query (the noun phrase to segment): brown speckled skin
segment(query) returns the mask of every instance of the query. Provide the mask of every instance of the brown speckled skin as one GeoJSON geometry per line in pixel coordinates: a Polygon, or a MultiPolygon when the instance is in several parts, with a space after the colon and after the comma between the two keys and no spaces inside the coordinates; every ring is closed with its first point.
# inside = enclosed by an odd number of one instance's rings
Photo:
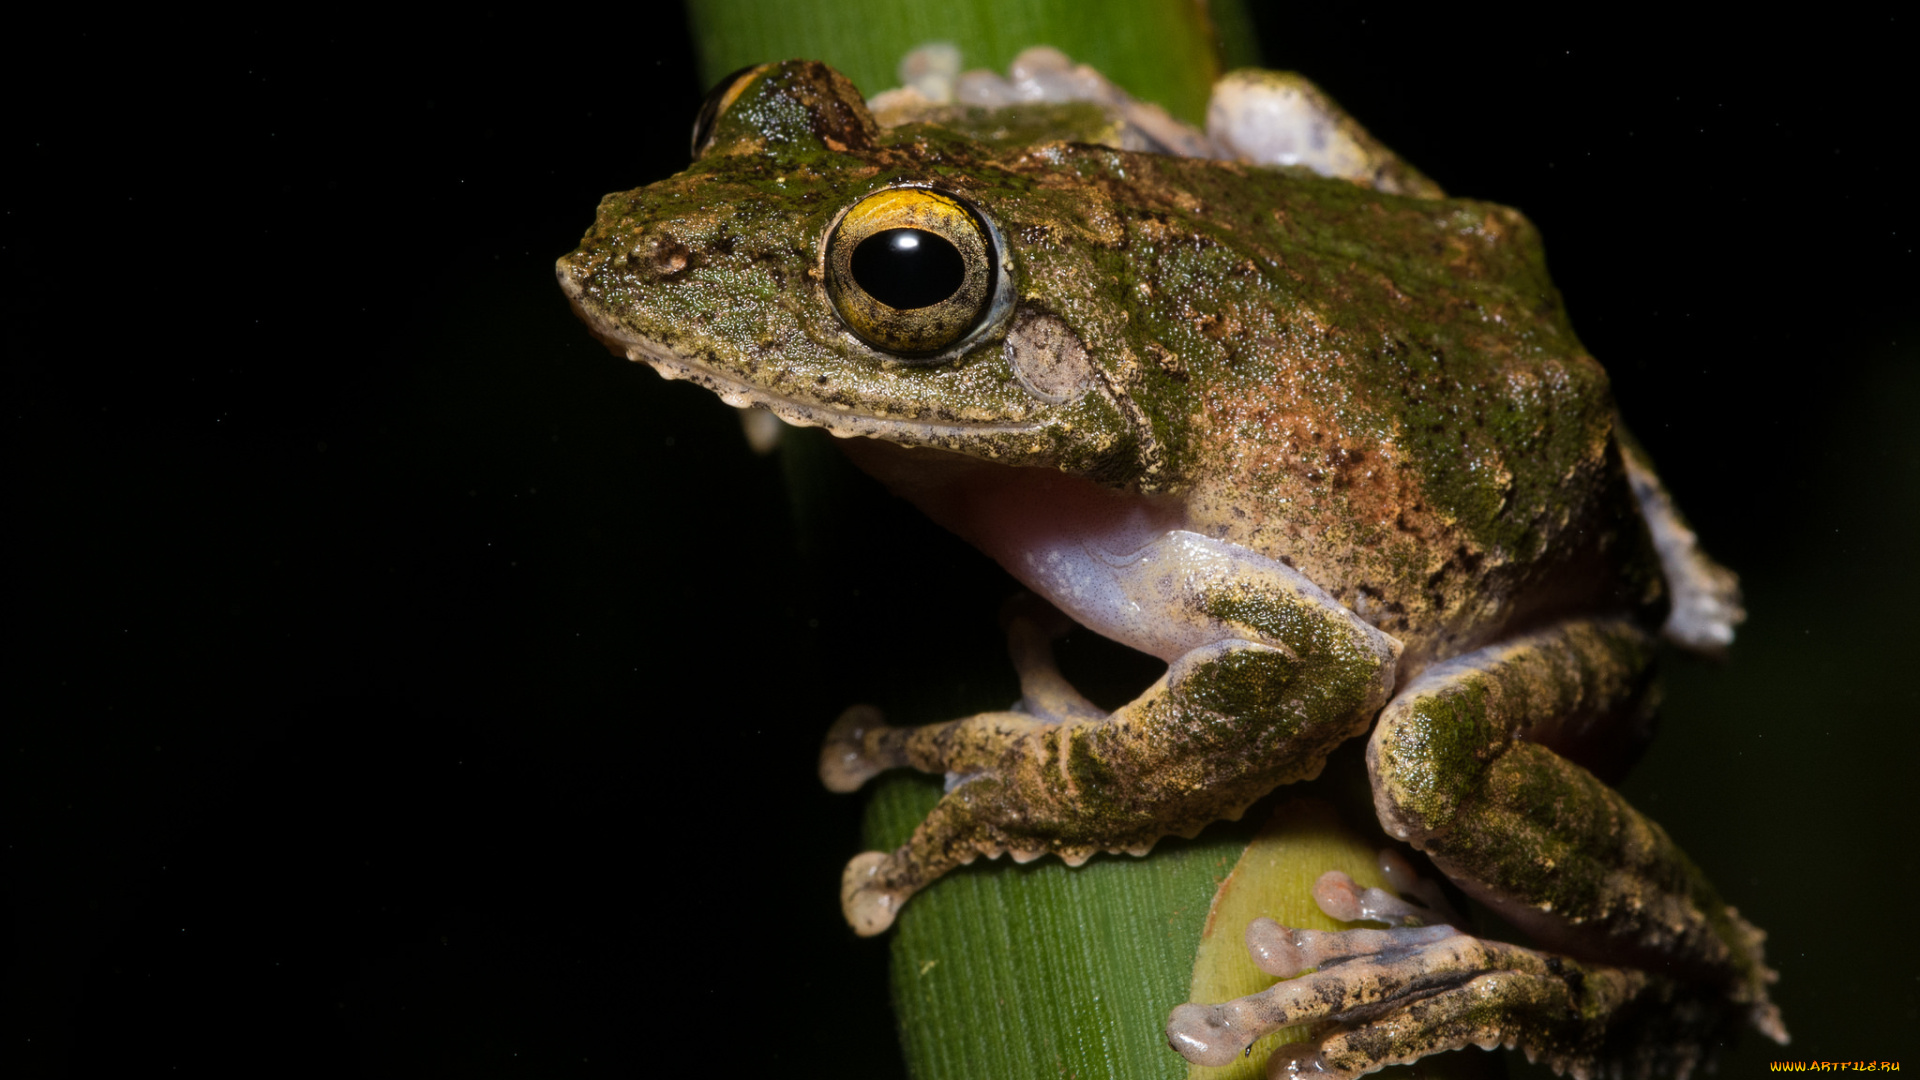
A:
{"type": "MultiPolygon", "coordinates": [[[[1598,965],[1592,980],[1697,1003],[1685,1037],[1696,1047],[1737,1013],[1781,1039],[1758,939],[1661,832],[1583,768],[1645,728],[1652,638],[1667,610],[1667,581],[1623,460],[1606,374],[1573,336],[1532,226],[1515,210],[1476,201],[1395,195],[1302,171],[994,135],[992,117],[880,129],[846,80],[819,63],[793,62],[761,68],[715,120],[706,153],[682,175],[603,200],[593,229],[557,270],[575,309],[614,350],[799,424],[962,455],[921,471],[968,480],[1008,465],[1043,467],[1056,482],[1099,486],[1206,540],[1166,545],[1167,564],[1191,586],[1163,616],[1220,632],[1173,661],[1168,677],[1109,717],[1056,703],[904,731],[852,710],[830,737],[822,772],[840,790],[885,767],[909,765],[962,777],[906,847],[853,860],[842,891],[849,919],[866,934],[883,931],[907,896],[975,855],[1144,851],[1158,837],[1236,813],[1275,784],[1317,773],[1330,748],[1368,725],[1396,685],[1371,756],[1383,825],[1433,855],[1465,889],[1581,954],[1664,964],[1681,983],[1598,965]],[[932,360],[885,356],[847,330],[822,285],[827,236],[844,210],[877,189],[928,186],[959,198],[999,233],[1008,302],[984,313],[975,338],[932,360]],[[1621,875],[1591,903],[1540,870],[1560,859],[1580,883],[1621,875]],[[1223,551],[1246,551],[1240,581],[1201,580],[1223,551]],[[1595,723],[1577,738],[1550,730],[1567,709],[1595,723]],[[1019,354],[1039,341],[1054,352],[1044,365],[1019,354]],[[1033,376],[1084,393],[1035,393],[1033,376]]],[[[1441,1040],[1406,1001],[1338,1031],[1361,1065],[1469,1043],[1522,1041],[1578,1068],[1620,1052],[1577,1047],[1491,996],[1441,1040]]],[[[1631,1018],[1597,1005],[1578,1038],[1625,1039],[1639,1063],[1660,1063],[1631,1018]]],[[[1083,106],[1032,106],[1009,129],[1100,130],[1083,106]]],[[[870,451],[857,459],[904,491],[912,457],[870,451]]],[[[1023,681],[1058,679],[1043,660],[1025,660],[1023,681]]],[[[1390,976],[1416,986],[1426,974],[1400,967],[1390,976]]]]}
{"type": "Polygon", "coordinates": [[[792,418],[1007,462],[1050,466],[1135,490],[1180,494],[1192,528],[1285,560],[1409,647],[1406,671],[1578,610],[1632,610],[1657,623],[1662,600],[1659,574],[1612,445],[1613,408],[1604,371],[1578,344],[1545,271],[1537,234],[1516,211],[1486,203],[1393,196],[1305,173],[1064,143],[1002,148],[925,125],[878,130],[852,87],[822,65],[775,65],[720,118],[712,150],[684,174],[604,200],[593,229],[562,265],[584,316],[614,344],[620,327],[754,391],[792,418]],[[867,348],[840,324],[819,283],[819,249],[835,214],[861,195],[899,181],[927,182],[968,198],[1001,227],[1022,313],[1053,315],[1085,346],[1097,373],[1095,392],[1059,405],[1024,392],[996,340],[947,365],[908,366],[867,348]]]}

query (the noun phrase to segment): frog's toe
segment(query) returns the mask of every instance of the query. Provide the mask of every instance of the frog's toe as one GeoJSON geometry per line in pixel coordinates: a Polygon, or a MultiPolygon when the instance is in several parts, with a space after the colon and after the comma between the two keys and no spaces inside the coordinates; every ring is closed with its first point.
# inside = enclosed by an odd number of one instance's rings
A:
{"type": "MultiPolygon", "coordinates": [[[[1447,908],[1422,907],[1388,891],[1372,887],[1362,888],[1348,875],[1340,871],[1328,871],[1317,880],[1313,890],[1314,899],[1323,913],[1340,922],[1368,921],[1379,922],[1392,926],[1428,926],[1456,922],[1460,919],[1447,908]]],[[[1444,906],[1444,899],[1435,891],[1430,898],[1444,906]]]]}
{"type": "Polygon", "coordinates": [[[1359,1011],[1365,1017],[1339,1016],[1319,1029],[1314,1040],[1277,1046],[1266,1064],[1267,1079],[1312,1077],[1316,1080],[1348,1080],[1396,1064],[1410,1064],[1432,1054],[1474,1047],[1484,1050],[1521,1048],[1530,1060],[1580,1080],[1601,1076],[1644,1078],[1669,1074],[1683,1080],[1706,1060],[1706,1047],[1685,1033],[1687,1021],[1666,1032],[1660,1026],[1693,1011],[1685,1002],[1652,1001],[1643,984],[1614,969],[1600,969],[1599,993],[1583,1001],[1581,983],[1564,979],[1557,972],[1500,970],[1484,972],[1460,984],[1421,996],[1400,999],[1383,1008],[1359,1011]],[[1609,1007],[1660,1011],[1614,1026],[1605,1018],[1609,1007]],[[1620,1027],[1640,1027],[1653,1034],[1640,1040],[1619,1037],[1620,1027]],[[1610,992],[1629,991],[1626,1001],[1607,1001],[1610,992]],[[1638,1001],[1632,1001],[1634,987],[1641,989],[1638,1001]]]}
{"type": "Polygon", "coordinates": [[[1184,1003],[1173,1010],[1166,1028],[1170,1046],[1193,1064],[1215,1067],[1229,1065],[1246,1052],[1260,1033],[1236,1029],[1234,1025],[1235,1015],[1221,1006],[1205,1006],[1194,1003],[1184,1003]]]}
{"type": "MultiPolygon", "coordinates": [[[[1265,1070],[1268,1080],[1311,1076],[1317,1080],[1346,1080],[1379,1070],[1387,1065],[1411,1063],[1431,1054],[1474,1046],[1490,1051],[1510,1042],[1495,1029],[1484,1028],[1481,1014],[1487,994],[1503,988],[1495,976],[1485,976],[1467,985],[1423,999],[1417,1007],[1404,1007],[1390,1011],[1368,1023],[1334,1030],[1317,1041],[1285,1044],[1274,1049],[1265,1070]]],[[[1557,1071],[1584,1079],[1594,1072],[1587,1059],[1549,1056],[1545,1062],[1557,1071]]]]}
{"type": "Polygon", "coordinates": [[[1428,991],[1436,983],[1457,982],[1479,969],[1471,947],[1479,943],[1446,926],[1325,932],[1290,928],[1262,918],[1249,925],[1247,939],[1250,954],[1264,971],[1291,976],[1311,968],[1322,969],[1278,984],[1265,991],[1216,1005],[1190,1003],[1177,1007],[1169,1017],[1167,1032],[1170,1045],[1193,1063],[1205,1065],[1225,1064],[1247,1051],[1254,1041],[1288,1025],[1321,1021],[1404,994],[1428,991]]]}
{"type": "Polygon", "coordinates": [[[1442,925],[1386,930],[1320,931],[1288,928],[1264,916],[1249,923],[1245,935],[1246,946],[1256,966],[1265,972],[1285,980],[1325,964],[1422,945],[1459,934],[1451,926],[1442,925]]]}
{"type": "Polygon", "coordinates": [[[844,916],[856,933],[864,937],[874,936],[887,930],[894,921],[900,907],[912,893],[912,888],[889,884],[883,871],[894,861],[894,854],[870,850],[850,860],[843,873],[841,895],[844,916]]]}
{"type": "Polygon", "coordinates": [[[830,728],[820,751],[819,773],[823,783],[831,792],[844,793],[856,791],[868,780],[888,767],[888,763],[877,759],[867,751],[868,735],[889,730],[878,708],[867,705],[856,705],[845,710],[830,728]]]}

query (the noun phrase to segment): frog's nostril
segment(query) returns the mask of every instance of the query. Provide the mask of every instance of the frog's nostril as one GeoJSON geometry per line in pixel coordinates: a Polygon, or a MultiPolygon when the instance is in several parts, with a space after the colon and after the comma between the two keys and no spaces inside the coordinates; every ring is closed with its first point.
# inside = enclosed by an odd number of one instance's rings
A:
{"type": "Polygon", "coordinates": [[[656,243],[651,254],[651,262],[655,271],[663,276],[672,276],[685,270],[690,263],[690,251],[685,245],[668,237],[656,243]]]}

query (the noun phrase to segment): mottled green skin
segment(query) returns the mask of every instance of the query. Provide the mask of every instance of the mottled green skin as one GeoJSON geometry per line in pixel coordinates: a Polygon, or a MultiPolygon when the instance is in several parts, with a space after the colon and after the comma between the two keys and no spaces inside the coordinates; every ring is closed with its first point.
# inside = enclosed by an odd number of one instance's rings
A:
{"type": "MultiPolygon", "coordinates": [[[[903,847],[856,857],[842,885],[847,917],[863,934],[883,931],[907,897],[973,857],[1135,851],[1239,811],[1277,784],[1317,774],[1332,747],[1365,729],[1396,686],[1369,751],[1377,808],[1388,831],[1427,852],[1463,887],[1570,954],[1667,972],[1518,958],[1545,981],[1460,996],[1450,1017],[1423,1023],[1420,991],[1327,1038],[1360,1067],[1471,1043],[1520,1041],[1560,1063],[1632,1060],[1686,1066],[1731,1016],[1784,1040],[1758,941],[1669,838],[1577,762],[1605,769],[1645,733],[1652,635],[1667,605],[1663,572],[1623,466],[1605,374],[1572,335],[1533,229],[1515,210],[1467,200],[1402,197],[1297,170],[1129,152],[1083,141],[1024,141],[1041,132],[1105,139],[1108,118],[1081,105],[879,128],[847,81],[820,64],[793,62],[765,67],[719,116],[710,148],[686,173],[604,199],[591,232],[558,269],[576,309],[612,348],[798,424],[1087,478],[1107,493],[1048,492],[1038,504],[1122,499],[1164,526],[1129,609],[1171,627],[1168,676],[1110,716],[1083,702],[1014,631],[1026,708],[907,730],[886,727],[872,710],[850,709],[829,735],[821,775],[838,791],[897,765],[948,773],[954,786],[903,847]],[[962,199],[998,230],[1015,303],[961,354],[926,362],[877,353],[845,327],[822,285],[822,251],[837,217],[867,194],[902,184],[931,185],[962,199]]],[[[1042,491],[1030,471],[872,452],[859,459],[899,490],[981,485],[1042,491]]],[[[1429,957],[1382,961],[1387,981],[1420,988],[1429,957]]]]}
{"type": "Polygon", "coordinates": [[[1773,974],[1761,958],[1761,934],[1724,903],[1708,879],[1662,829],[1579,763],[1604,762],[1615,744],[1633,745],[1649,724],[1655,696],[1651,677],[1654,643],[1650,635],[1624,619],[1573,621],[1489,648],[1473,664],[1433,668],[1384,710],[1367,751],[1378,813],[1389,833],[1425,851],[1456,882],[1559,950],[1582,957],[1638,965],[1718,987],[1738,1018],[1752,1017],[1763,1030],[1780,1022],[1766,1000],[1773,974]]]}
{"type": "Polygon", "coordinates": [[[903,366],[871,350],[845,329],[820,285],[819,252],[827,228],[848,204],[899,177],[941,182],[955,192],[1013,200],[1035,190],[1033,180],[1011,173],[992,173],[990,191],[969,179],[980,172],[981,146],[937,129],[924,130],[925,142],[898,132],[883,146],[856,92],[830,71],[816,65],[782,65],[754,82],[721,119],[713,148],[687,171],[655,185],[607,196],[579,249],[565,259],[565,272],[582,284],[581,308],[598,331],[594,314],[644,334],[675,353],[835,420],[857,415],[961,427],[928,432],[925,443],[1003,460],[1042,463],[1123,480],[1138,472],[1139,447],[1110,402],[1091,396],[1064,406],[1047,406],[1022,389],[994,343],[983,346],[963,363],[934,367],[903,366]]]}
{"type": "MultiPolygon", "coordinates": [[[[894,729],[860,710],[850,710],[828,737],[830,761],[859,760],[864,771],[851,785],[828,778],[835,789],[849,789],[874,770],[906,766],[963,777],[901,849],[882,855],[884,866],[860,880],[856,894],[880,892],[900,900],[978,854],[1057,855],[1076,863],[1100,851],[1146,851],[1167,834],[1191,836],[1214,821],[1233,817],[1278,785],[1316,776],[1333,748],[1364,730],[1389,691],[1394,653],[1389,640],[1302,584],[1266,577],[1239,579],[1219,575],[1191,585],[1190,598],[1217,622],[1221,637],[1182,654],[1159,682],[1109,716],[1069,691],[1052,697],[1033,691],[1034,677],[1059,678],[1045,649],[1014,648],[1025,692],[1021,711],[989,712],[946,723],[894,729]]],[[[856,895],[848,907],[850,921],[867,933],[885,928],[876,913],[856,895]]],[[[1039,631],[1016,620],[1011,633],[1032,642],[1039,631]]]]}
{"type": "MultiPolygon", "coordinates": [[[[1570,610],[1635,608],[1657,617],[1661,580],[1620,472],[1606,375],[1576,341],[1545,270],[1538,235],[1516,211],[1482,202],[1397,197],[1303,171],[1135,153],[1075,142],[984,143],[935,124],[878,129],[857,94],[827,68],[795,63],[768,68],[720,118],[712,150],[678,177],[604,199],[595,226],[563,266],[591,323],[622,328],[759,394],[790,418],[1006,462],[1053,467],[1128,489],[1183,496],[1190,528],[1287,560],[1340,601],[1407,643],[1414,667],[1570,610]],[[1093,391],[1057,405],[1026,392],[1000,342],[991,338],[954,363],[915,367],[877,353],[847,332],[819,285],[819,249],[836,215],[864,194],[901,181],[936,184],[971,201],[1000,226],[1022,314],[1052,314],[1087,348],[1093,391]]],[[[1072,105],[1033,108],[1084,132],[1094,120],[1072,105]]]]}
{"type": "Polygon", "coordinates": [[[1124,122],[1111,111],[1091,102],[1046,103],[1018,110],[994,109],[978,106],[924,107],[916,110],[911,122],[932,125],[950,136],[957,136],[999,151],[1021,151],[1033,145],[1052,142],[1071,142],[1115,146],[1124,138],[1124,122]]]}

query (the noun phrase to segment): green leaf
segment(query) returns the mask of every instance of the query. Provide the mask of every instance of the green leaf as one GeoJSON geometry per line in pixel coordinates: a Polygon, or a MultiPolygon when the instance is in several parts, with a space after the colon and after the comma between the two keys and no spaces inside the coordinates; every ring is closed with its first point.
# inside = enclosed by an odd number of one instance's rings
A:
{"type": "MultiPolygon", "coordinates": [[[[1245,927],[1263,915],[1289,927],[1323,930],[1348,928],[1321,912],[1311,894],[1316,880],[1328,870],[1342,870],[1363,887],[1385,888],[1388,884],[1378,868],[1375,845],[1344,826],[1332,805],[1314,798],[1291,798],[1277,805],[1266,823],[1239,856],[1233,871],[1215,894],[1197,946],[1187,1000],[1214,1004],[1265,990],[1277,981],[1254,965],[1244,943],[1245,927]]],[[[1188,1080],[1259,1080],[1265,1076],[1265,1061],[1276,1046],[1308,1038],[1305,1026],[1284,1028],[1255,1042],[1250,1055],[1229,1067],[1189,1066],[1188,1080]]]]}
{"type": "MultiPolygon", "coordinates": [[[[1195,950],[1212,896],[1246,846],[1251,828],[1229,823],[1211,828],[1196,841],[1164,840],[1147,859],[1102,855],[1075,869],[1051,857],[1024,866],[985,860],[943,878],[905,904],[893,934],[894,1001],[909,1062],[917,1078],[1038,1077],[1183,1077],[1188,1065],[1166,1045],[1163,1028],[1168,1012],[1187,998],[1195,950]]],[[[889,849],[903,841],[941,793],[937,779],[894,776],[880,786],[868,812],[869,843],[889,849]]]]}
{"type": "Polygon", "coordinates": [[[1239,0],[1206,4],[1180,0],[1036,0],[1024,3],[972,0],[896,2],[866,0],[689,0],[688,11],[704,78],[710,85],[730,71],[762,62],[794,58],[823,60],[844,73],[868,96],[900,84],[896,69],[905,52],[933,41],[949,42],[959,47],[966,68],[987,67],[1003,74],[1016,53],[1032,45],[1053,45],[1077,61],[1091,64],[1139,99],[1164,105],[1176,118],[1201,123],[1212,84],[1227,67],[1257,63],[1254,40],[1239,0]]]}
{"type": "MultiPolygon", "coordinates": [[[[1355,812],[1349,785],[1333,777],[1307,786],[1317,797],[1284,796],[1258,806],[1240,823],[1217,823],[1194,840],[1164,839],[1148,857],[1099,856],[1076,869],[1050,857],[1022,867],[1004,859],[978,862],[937,882],[907,902],[892,933],[893,997],[910,1070],[918,1080],[1041,1077],[1189,1080],[1257,1080],[1273,1047],[1307,1036],[1303,1028],[1284,1029],[1259,1041],[1245,1060],[1222,1069],[1191,1066],[1167,1046],[1163,1028],[1171,1008],[1185,1001],[1219,1002],[1263,990],[1276,981],[1253,966],[1242,941],[1246,923],[1263,914],[1295,928],[1345,929],[1318,909],[1311,896],[1312,885],[1326,870],[1343,870],[1363,886],[1386,887],[1374,857],[1381,842],[1365,814],[1356,832],[1323,796],[1334,797],[1355,812]]],[[[940,797],[942,785],[930,776],[894,775],[881,782],[868,807],[865,841],[876,850],[899,846],[940,797]]],[[[1492,1054],[1450,1053],[1378,1074],[1391,1080],[1480,1080],[1501,1074],[1501,1060],[1492,1054]]],[[[1334,762],[1358,766],[1357,754],[1342,754],[1334,762]]]]}

